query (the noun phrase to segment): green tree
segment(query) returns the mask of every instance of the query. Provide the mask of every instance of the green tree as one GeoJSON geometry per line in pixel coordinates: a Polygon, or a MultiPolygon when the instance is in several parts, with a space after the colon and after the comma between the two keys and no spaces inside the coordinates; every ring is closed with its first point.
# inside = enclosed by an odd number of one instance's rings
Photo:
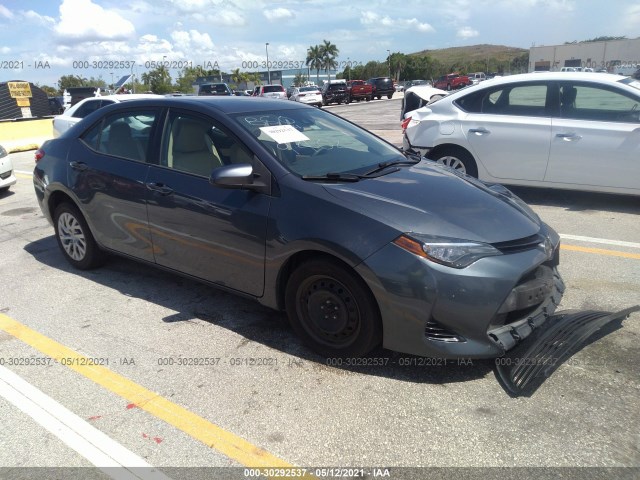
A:
{"type": "Polygon", "coordinates": [[[306,65],[312,69],[315,69],[317,74],[317,83],[319,86],[319,72],[323,67],[323,53],[320,46],[316,45],[317,46],[310,46],[308,50],[307,49],[306,65]]]}
{"type": "Polygon", "coordinates": [[[293,81],[293,85],[296,86],[303,86],[304,84],[307,80],[307,76],[302,72],[298,72],[295,76],[293,81]]]}
{"type": "Polygon", "coordinates": [[[166,67],[163,64],[158,67],[142,74],[141,78],[143,83],[147,86],[147,89],[157,94],[165,94],[173,91],[173,87],[170,74],[166,67]]]}
{"type": "Polygon", "coordinates": [[[404,54],[399,52],[395,52],[390,55],[388,60],[390,65],[393,76],[397,82],[399,82],[403,71],[408,61],[408,57],[404,54]]]}
{"type": "Polygon", "coordinates": [[[54,87],[52,87],[47,85],[43,85],[35,84],[40,88],[46,93],[48,97],[57,96],[60,92],[54,87]]]}
{"type": "Polygon", "coordinates": [[[324,69],[327,74],[329,82],[331,79],[330,69],[335,69],[337,65],[336,58],[339,52],[339,51],[336,45],[325,39],[323,40],[323,44],[319,46],[322,60],[321,61],[322,68],[324,69]]]}
{"type": "MultiPolygon", "coordinates": [[[[206,70],[200,66],[195,67],[185,67],[180,73],[176,82],[175,89],[183,93],[193,93],[193,86],[198,77],[214,76],[219,78],[221,72],[218,69],[206,70]]],[[[144,89],[148,91],[148,88],[144,89]]]]}

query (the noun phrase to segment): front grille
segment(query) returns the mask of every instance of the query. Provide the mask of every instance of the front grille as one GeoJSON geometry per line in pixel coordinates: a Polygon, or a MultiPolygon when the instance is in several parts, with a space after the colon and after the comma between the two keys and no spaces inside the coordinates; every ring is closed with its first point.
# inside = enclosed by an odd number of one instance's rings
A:
{"type": "Polygon", "coordinates": [[[445,342],[463,342],[466,340],[460,336],[449,330],[442,325],[433,319],[428,321],[425,327],[425,337],[430,340],[434,341],[445,342]]]}
{"type": "Polygon", "coordinates": [[[539,234],[535,234],[530,236],[510,241],[495,243],[491,245],[504,254],[510,254],[530,250],[537,248],[540,244],[544,244],[545,238],[539,234]]]}
{"type": "Polygon", "coordinates": [[[0,175],[0,179],[4,180],[8,178],[12,175],[12,171],[7,171],[9,172],[1,173],[0,175]]]}

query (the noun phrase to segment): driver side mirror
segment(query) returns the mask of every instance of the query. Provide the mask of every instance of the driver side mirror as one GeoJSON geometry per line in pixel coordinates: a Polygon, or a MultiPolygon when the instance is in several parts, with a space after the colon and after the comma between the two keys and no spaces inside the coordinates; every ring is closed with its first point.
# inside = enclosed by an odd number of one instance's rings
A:
{"type": "Polygon", "coordinates": [[[253,167],[249,164],[233,164],[231,165],[227,165],[214,169],[211,175],[209,181],[212,185],[224,188],[242,188],[253,184],[253,167]]]}

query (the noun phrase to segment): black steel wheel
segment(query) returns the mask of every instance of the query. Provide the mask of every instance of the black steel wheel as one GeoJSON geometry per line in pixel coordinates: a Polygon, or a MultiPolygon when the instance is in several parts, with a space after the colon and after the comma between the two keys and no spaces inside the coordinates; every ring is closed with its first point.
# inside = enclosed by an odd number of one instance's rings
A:
{"type": "Polygon", "coordinates": [[[104,262],[105,254],[98,246],[83,216],[75,205],[65,202],[57,206],[54,213],[54,226],[56,238],[62,252],[69,263],[76,268],[83,270],[97,267],[104,262]]]}
{"type": "Polygon", "coordinates": [[[318,259],[306,262],[298,267],[289,278],[286,290],[286,307],[288,316],[293,329],[315,352],[327,357],[358,357],[366,354],[381,342],[381,321],[376,301],[365,283],[351,271],[334,260],[318,259]]]}

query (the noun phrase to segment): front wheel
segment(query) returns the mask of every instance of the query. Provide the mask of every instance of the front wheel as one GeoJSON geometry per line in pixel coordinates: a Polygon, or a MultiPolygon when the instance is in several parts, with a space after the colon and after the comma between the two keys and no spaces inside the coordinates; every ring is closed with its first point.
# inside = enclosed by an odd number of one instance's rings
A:
{"type": "Polygon", "coordinates": [[[476,163],[472,155],[467,151],[462,148],[455,148],[449,147],[438,151],[428,157],[459,172],[478,178],[478,172],[476,163]]]}
{"type": "Polygon", "coordinates": [[[375,300],[365,283],[351,271],[337,262],[330,260],[319,259],[305,262],[294,271],[287,284],[285,296],[287,314],[293,329],[309,347],[321,355],[328,357],[362,356],[366,354],[381,342],[381,320],[375,300]]]}
{"type": "Polygon", "coordinates": [[[100,250],[84,218],[76,206],[70,203],[62,203],[55,209],[54,216],[54,227],[57,241],[67,261],[76,268],[83,270],[94,268],[104,262],[105,256],[104,252],[100,250]]]}
{"type": "Polygon", "coordinates": [[[389,99],[391,99],[393,95],[394,94],[388,94],[387,97],[389,99]]]}

